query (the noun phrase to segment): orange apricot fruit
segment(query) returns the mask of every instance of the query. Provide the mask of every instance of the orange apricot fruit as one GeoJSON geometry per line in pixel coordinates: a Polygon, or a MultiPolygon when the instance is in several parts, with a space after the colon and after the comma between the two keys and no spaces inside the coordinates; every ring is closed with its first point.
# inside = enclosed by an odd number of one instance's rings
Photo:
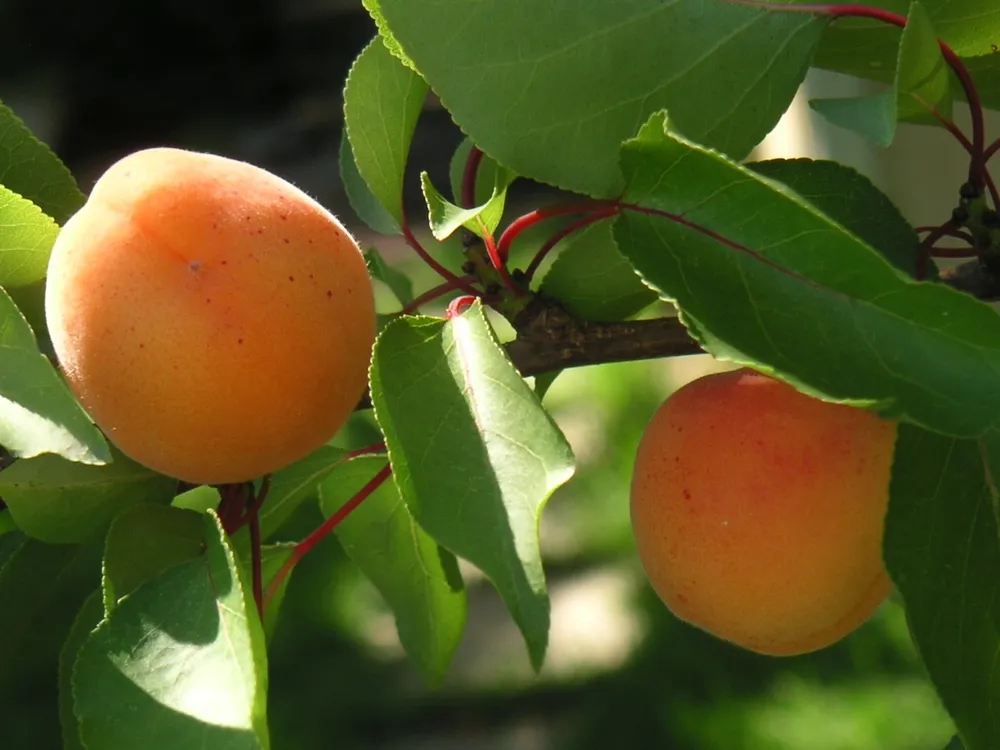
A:
{"type": "Polygon", "coordinates": [[[251,480],[291,464],[325,443],[344,425],[364,391],[375,332],[374,295],[366,264],[354,238],[331,213],[297,187],[258,167],[224,157],[169,148],[152,148],[123,157],[98,179],[85,205],[62,227],[48,265],[45,302],[47,322],[60,367],[77,398],[109,439],[131,458],[159,472],[196,484],[221,484],[251,480]]]}
{"type": "Polygon", "coordinates": [[[630,502],[631,518],[640,561],[655,592],[677,617],[716,636],[756,652],[776,656],[800,654],[824,648],[860,627],[886,598],[892,586],[883,564],[882,542],[897,424],[866,410],[813,398],[782,382],[747,369],[706,375],[677,390],[656,412],[641,438],[633,473],[630,502]]]}

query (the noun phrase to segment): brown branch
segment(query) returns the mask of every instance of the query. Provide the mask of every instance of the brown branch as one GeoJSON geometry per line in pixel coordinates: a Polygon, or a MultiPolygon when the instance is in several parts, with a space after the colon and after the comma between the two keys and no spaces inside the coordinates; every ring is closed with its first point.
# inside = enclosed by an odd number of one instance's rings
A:
{"type": "Polygon", "coordinates": [[[507,345],[507,351],[514,364],[524,377],[561,369],[613,362],[629,361],[703,353],[703,349],[688,333],[678,319],[673,317],[617,322],[596,322],[577,319],[554,301],[538,295],[512,322],[518,337],[507,345]]]}

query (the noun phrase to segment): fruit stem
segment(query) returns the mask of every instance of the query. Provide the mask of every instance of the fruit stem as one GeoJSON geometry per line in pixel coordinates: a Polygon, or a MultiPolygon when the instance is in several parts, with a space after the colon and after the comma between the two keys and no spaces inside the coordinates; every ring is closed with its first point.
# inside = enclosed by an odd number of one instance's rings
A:
{"type": "Polygon", "coordinates": [[[596,212],[592,214],[586,215],[563,227],[549,238],[541,247],[529,264],[525,272],[526,279],[529,283],[541,264],[552,249],[568,236],[592,224],[616,214],[618,209],[610,209],[605,212],[596,212]]]}
{"type": "Polygon", "coordinates": [[[496,245],[497,255],[501,261],[506,262],[511,245],[516,237],[530,227],[543,220],[556,216],[581,213],[588,214],[594,214],[600,212],[602,217],[617,212],[617,203],[609,200],[591,200],[562,204],[558,204],[534,210],[512,221],[505,229],[496,245]]]}
{"type": "MultiPolygon", "coordinates": [[[[398,315],[402,315],[415,313],[422,306],[446,294],[459,288],[457,282],[447,281],[423,293],[414,299],[399,311],[398,315]]],[[[467,275],[460,278],[460,281],[470,285],[475,283],[475,278],[471,276],[467,275]]],[[[477,291],[475,296],[482,296],[477,291]]]]}
{"type": "Polygon", "coordinates": [[[256,495],[251,503],[247,504],[245,509],[235,523],[230,535],[234,534],[244,526],[256,518],[267,497],[271,484],[271,475],[267,474],[262,479],[260,491],[256,495]]]}
{"type": "MultiPolygon", "coordinates": [[[[978,90],[964,62],[944,40],[938,39],[938,44],[944,58],[961,84],[966,96],[972,120],[972,132],[969,175],[969,182],[981,192],[985,183],[985,116],[978,90]]],[[[879,8],[856,4],[786,4],[770,2],[763,0],[725,0],[730,3],[780,12],[795,12],[821,14],[836,19],[849,17],[868,18],[904,29],[908,21],[904,16],[879,8]]]]}
{"type": "Polygon", "coordinates": [[[391,475],[391,466],[387,463],[370,481],[320,526],[301,541],[295,545],[289,558],[279,570],[269,585],[263,597],[264,607],[271,601],[283,581],[299,561],[344,520],[391,475]]]}
{"type": "Polygon", "coordinates": [[[468,155],[463,174],[463,179],[461,189],[461,201],[464,208],[472,208],[476,205],[475,190],[478,169],[484,154],[477,146],[473,145],[468,155]]]}

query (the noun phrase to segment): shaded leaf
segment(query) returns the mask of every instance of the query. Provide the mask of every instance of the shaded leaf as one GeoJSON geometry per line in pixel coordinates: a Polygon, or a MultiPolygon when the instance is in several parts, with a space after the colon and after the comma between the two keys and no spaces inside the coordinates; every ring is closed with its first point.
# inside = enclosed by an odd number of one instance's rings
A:
{"type": "Polygon", "coordinates": [[[538,668],[544,657],[549,624],[549,605],[538,541],[539,516],[550,494],[573,475],[573,455],[564,437],[504,354],[477,301],[467,312],[448,321],[423,317],[401,317],[386,327],[376,343],[371,376],[375,414],[385,436],[395,482],[409,511],[420,526],[444,547],[475,564],[496,586],[525,637],[533,664],[538,668]]]}
{"type": "MultiPolygon", "coordinates": [[[[746,166],[759,175],[781,182],[881,254],[885,259],[910,276],[916,275],[920,254],[920,241],[918,235],[893,202],[866,177],[852,168],[834,161],[802,159],[781,159],[750,163],[746,166]]],[[[932,260],[928,265],[928,271],[936,273],[932,260]]]]}
{"type": "Polygon", "coordinates": [[[996,570],[1000,569],[1000,541],[983,460],[986,455],[993,470],[1000,469],[1000,433],[991,430],[982,446],[975,440],[957,440],[904,425],[899,430],[884,543],[886,567],[905,601],[911,634],[935,687],[970,750],[990,750],[1000,743],[1000,717],[994,709],[1000,694],[995,668],[996,656],[1000,649],[1000,608],[996,570]]]}
{"type": "Polygon", "coordinates": [[[122,510],[139,503],[170,503],[176,488],[176,481],[147,469],[113,449],[113,462],[102,466],[95,466],[71,462],[52,454],[18,461],[0,473],[0,494],[5,500],[18,527],[30,536],[54,544],[84,542],[103,532],[122,510]]]}
{"type": "Polygon", "coordinates": [[[112,523],[105,541],[102,584],[104,612],[110,616],[121,600],[145,582],[157,577],[165,571],[200,555],[205,548],[205,528],[202,515],[194,511],[169,506],[143,505],[126,510],[112,523]]]}
{"type": "Polygon", "coordinates": [[[17,457],[28,458],[45,453],[54,453],[72,461],[99,464],[110,460],[109,448],[101,433],[89,419],[49,360],[39,351],[35,337],[27,322],[6,292],[0,287],[0,444],[17,457]]]}
{"type": "Polygon", "coordinates": [[[267,678],[263,631],[240,577],[239,567],[218,518],[212,513],[202,516],[207,547],[205,554],[173,567],[142,584],[103,621],[81,647],[73,676],[74,710],[79,720],[81,738],[88,750],[118,750],[124,747],[163,750],[185,747],[209,747],[215,750],[268,749],[269,743],[265,715],[267,678]]]}
{"type": "MultiPolygon", "coordinates": [[[[464,632],[467,605],[464,586],[455,556],[442,548],[418,525],[401,499],[392,480],[385,482],[336,527],[335,532],[345,551],[377,588],[393,611],[401,643],[428,683],[439,683],[443,678],[464,632]]],[[[343,464],[323,481],[321,488],[321,510],[329,518],[346,503],[385,466],[386,458],[381,456],[361,456],[343,464]]]]}
{"type": "Polygon", "coordinates": [[[665,132],[665,118],[657,116],[623,147],[623,168],[630,184],[623,200],[629,205],[616,224],[615,234],[619,247],[648,282],[680,307],[683,320],[714,357],[766,369],[818,397],[876,406],[887,414],[947,433],[971,436],[982,432],[1000,418],[1000,393],[994,383],[1000,367],[1000,316],[987,305],[941,284],[911,281],[861,240],[795,194],[722,157],[665,132]]]}
{"type": "Polygon", "coordinates": [[[93,592],[84,602],[72,624],[60,654],[58,671],[59,687],[59,714],[63,737],[63,750],[85,750],[80,738],[78,723],[73,711],[72,675],[79,649],[104,617],[101,591],[93,592]]]}
{"type": "Polygon", "coordinates": [[[397,221],[382,205],[365,182],[357,168],[350,142],[345,131],[341,141],[338,160],[340,176],[348,200],[358,217],[374,231],[385,236],[401,234],[401,230],[397,221]]]}
{"type": "Polygon", "coordinates": [[[0,570],[0,620],[0,694],[5,694],[25,679],[36,679],[41,674],[50,674],[55,682],[59,654],[74,617],[86,597],[100,585],[100,545],[51,545],[30,539],[23,538],[10,550],[0,570]]]}
{"type": "Polygon", "coordinates": [[[403,178],[413,132],[428,90],[423,80],[389,51],[379,38],[374,38],[354,62],[348,76],[344,91],[345,127],[358,171],[372,193],[399,226],[403,226],[402,201],[403,178]]]}
{"type": "Polygon", "coordinates": [[[613,221],[609,219],[600,221],[569,237],[565,242],[568,246],[563,249],[542,281],[541,291],[557,299],[575,316],[586,319],[612,321],[625,319],[647,307],[657,299],[657,294],[642,282],[629,261],[618,250],[612,233],[613,221]]]}

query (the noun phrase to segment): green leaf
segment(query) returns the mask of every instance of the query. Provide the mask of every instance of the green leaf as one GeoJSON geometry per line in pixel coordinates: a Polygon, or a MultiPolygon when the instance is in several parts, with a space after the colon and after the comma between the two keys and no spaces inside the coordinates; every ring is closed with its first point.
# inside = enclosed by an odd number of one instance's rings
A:
{"type": "Polygon", "coordinates": [[[832,124],[862,135],[884,148],[890,146],[894,140],[897,123],[897,102],[893,92],[883,92],[876,94],[853,97],[839,97],[810,100],[808,105],[832,124]]]}
{"type": "Polygon", "coordinates": [[[45,213],[61,225],[85,203],[86,197],[79,189],[73,176],[53,152],[33,135],[21,119],[16,116],[7,106],[0,104],[0,184],[36,205],[45,213]]]}
{"type": "Polygon", "coordinates": [[[145,582],[155,578],[167,570],[199,556],[205,548],[205,528],[202,514],[195,511],[160,505],[139,505],[124,512],[112,523],[105,541],[102,584],[104,611],[110,616],[121,600],[145,582]]]}
{"type": "Polygon", "coordinates": [[[657,300],[657,294],[643,283],[630,263],[617,248],[612,231],[613,221],[601,220],[564,240],[568,245],[559,255],[544,278],[540,290],[560,301],[567,310],[577,317],[592,320],[616,321],[631,317],[657,300]]]}
{"type": "Polygon", "coordinates": [[[387,49],[405,65],[416,72],[419,72],[413,63],[405,54],[386,24],[380,8],[380,0],[362,0],[362,4],[375,22],[380,36],[387,49]]]}
{"type": "Polygon", "coordinates": [[[1000,717],[994,709],[1000,693],[995,671],[996,656],[1000,649],[1000,605],[997,572],[1000,567],[1000,541],[984,464],[985,453],[994,472],[1000,467],[1000,433],[991,430],[983,445],[973,440],[957,440],[903,425],[898,436],[884,542],[884,558],[889,572],[905,601],[911,633],[927,670],[969,750],[988,750],[1000,744],[1000,717]]]}
{"type": "MultiPolygon", "coordinates": [[[[900,33],[898,28],[868,19],[845,19],[832,25],[824,36],[817,54],[816,64],[821,67],[876,80],[891,81],[897,59],[896,48],[900,33]]],[[[939,36],[962,57],[984,56],[979,61],[986,64],[1000,33],[1000,7],[991,0],[922,0],[927,17],[939,36]]],[[[871,5],[905,16],[911,8],[910,0],[878,0],[871,5]]],[[[1000,98],[1000,92],[983,87],[981,91],[996,103],[1000,98]]],[[[797,0],[808,4],[811,0],[797,0]]]]}
{"type": "Polygon", "coordinates": [[[937,122],[929,113],[930,109],[936,110],[943,117],[950,118],[952,113],[951,72],[941,50],[936,32],[924,6],[919,2],[913,1],[910,6],[906,26],[901,36],[894,87],[900,120],[917,119],[927,122],[937,122]]]}
{"type": "Polygon", "coordinates": [[[875,406],[890,415],[959,437],[979,434],[1000,418],[1000,393],[995,384],[1000,365],[1000,316],[987,305],[943,285],[910,280],[863,241],[792,192],[750,170],[665,132],[665,118],[660,114],[623,147],[622,163],[629,185],[623,199],[629,205],[616,224],[617,245],[649,284],[680,306],[682,318],[709,353],[721,359],[750,365],[773,373],[817,397],[875,406]]]}
{"type": "Polygon", "coordinates": [[[219,489],[208,485],[200,485],[178,495],[172,501],[173,507],[192,510],[202,513],[206,512],[210,509],[216,510],[221,500],[219,489]]]}
{"type": "MultiPolygon", "coordinates": [[[[766,178],[779,181],[876,250],[888,261],[911,277],[916,274],[920,257],[920,240],[913,228],[892,201],[866,177],[852,168],[834,161],[802,159],[772,160],[747,164],[748,169],[766,178]]],[[[934,271],[932,261],[927,270],[934,271]]]]}
{"type": "Polygon", "coordinates": [[[6,292],[0,287],[0,444],[17,457],[28,458],[45,453],[54,453],[72,461],[96,464],[107,462],[111,458],[108,445],[100,432],[89,419],[49,360],[39,351],[34,334],[25,319],[6,292]]]}
{"type": "Polygon", "coordinates": [[[16,530],[18,530],[9,511],[0,511],[0,535],[4,535],[16,530]]]}
{"type": "Polygon", "coordinates": [[[539,401],[508,360],[477,301],[465,313],[448,321],[423,317],[401,317],[386,327],[376,342],[371,377],[374,412],[385,436],[395,482],[414,520],[440,544],[476,565],[496,586],[525,637],[532,662],[538,669],[544,657],[549,627],[549,606],[538,540],[539,517],[550,494],[572,476],[574,460],[568,443],[539,401]]]}
{"type": "Polygon", "coordinates": [[[883,147],[888,147],[894,139],[898,122],[908,120],[932,124],[939,124],[930,111],[935,111],[942,117],[950,119],[952,99],[950,88],[950,70],[943,56],[934,30],[923,6],[913,1],[899,45],[898,58],[892,91],[860,97],[837,98],[811,101],[810,105],[833,123],[867,136],[883,147]]]}
{"type": "MultiPolygon", "coordinates": [[[[497,186],[502,184],[507,188],[518,176],[485,153],[480,158],[476,173],[476,181],[474,193],[475,203],[479,205],[486,203],[493,195],[497,186]]],[[[449,182],[453,202],[461,205],[465,170],[473,145],[471,139],[464,138],[454,153],[449,165],[449,182]]]]}
{"type": "Polygon", "coordinates": [[[576,0],[539,3],[535,0],[432,0],[381,0],[381,11],[392,32],[463,131],[485,151],[518,174],[566,189],[600,197],[616,197],[623,185],[617,159],[619,146],[653,112],[667,107],[686,136],[741,158],[774,127],[791,101],[808,68],[814,48],[830,19],[803,14],[767,13],[714,0],[628,0],[588,4],[584,13],[576,0]]]}
{"type": "Polygon", "coordinates": [[[376,279],[386,284],[396,297],[400,304],[404,306],[413,300],[413,283],[410,277],[387,264],[377,249],[373,247],[365,251],[364,256],[371,276],[376,279]]]}
{"type": "Polygon", "coordinates": [[[298,508],[306,500],[318,497],[318,484],[343,458],[347,451],[343,449],[328,445],[324,445],[298,462],[276,472],[272,475],[270,488],[266,499],[259,513],[259,520],[262,539],[266,539],[273,535],[280,527],[298,508]]]}
{"type": "Polygon", "coordinates": [[[63,750],[85,750],[79,735],[79,726],[73,710],[72,675],[78,653],[83,644],[104,617],[101,592],[97,589],[84,602],[72,624],[60,654],[58,671],[59,687],[59,712],[63,738],[63,750]]]}
{"type": "Polygon", "coordinates": [[[50,217],[43,213],[39,207],[5,187],[0,186],[0,286],[9,287],[25,286],[39,281],[45,277],[51,249],[59,232],[59,225],[50,217]]]}
{"type": "Polygon", "coordinates": [[[365,182],[358,169],[346,130],[341,140],[339,155],[339,169],[342,183],[349,202],[359,218],[373,230],[379,234],[388,236],[401,234],[401,229],[396,220],[382,205],[365,182]]]}
{"type": "Polygon", "coordinates": [[[423,79],[391,53],[379,38],[374,38],[362,52],[350,69],[344,91],[345,126],[358,171],[372,193],[400,227],[404,224],[402,208],[403,179],[412,136],[428,90],[423,79]]]}
{"type": "Polygon", "coordinates": [[[548,390],[557,378],[564,370],[553,370],[548,372],[538,374],[534,378],[534,390],[539,400],[543,399],[548,390]]]}
{"type": "Polygon", "coordinates": [[[960,738],[956,735],[949,743],[944,750],[965,750],[965,747],[960,738]]]}
{"type": "Polygon", "coordinates": [[[480,237],[484,237],[484,230],[492,234],[502,218],[508,184],[514,179],[514,174],[506,170],[497,170],[496,175],[498,183],[494,185],[491,196],[482,204],[468,209],[464,209],[446,200],[430,181],[429,175],[425,172],[421,173],[421,184],[429,214],[429,221],[433,236],[439,241],[443,241],[460,228],[464,227],[480,237]]]}
{"type": "MultiPolygon", "coordinates": [[[[281,543],[272,545],[262,545],[261,553],[262,589],[266,592],[278,573],[289,559],[295,548],[295,543],[281,543]]],[[[281,607],[291,575],[285,576],[268,602],[264,614],[264,628],[266,639],[270,640],[276,628],[281,607]]],[[[245,578],[250,581],[252,574],[248,560],[244,565],[245,578]]]]}
{"type": "Polygon", "coordinates": [[[36,680],[40,674],[50,674],[55,682],[59,653],[77,611],[86,597],[99,586],[99,545],[49,545],[32,539],[23,539],[8,554],[0,570],[0,621],[0,694],[5,694],[25,679],[36,680]]]}
{"type": "Polygon", "coordinates": [[[18,461],[0,473],[0,494],[5,500],[18,527],[30,536],[52,544],[84,542],[103,532],[117,515],[125,509],[139,503],[170,503],[176,488],[176,480],[158,474],[132,461],[115,449],[112,453],[114,461],[101,467],[71,462],[54,455],[46,455],[18,461]]]}
{"type": "Polygon", "coordinates": [[[234,553],[215,514],[201,515],[207,547],[205,554],[169,569],[138,587],[102,622],[81,647],[73,676],[74,710],[79,720],[81,737],[88,750],[208,748],[215,750],[267,750],[269,743],[265,714],[267,680],[264,635],[251,598],[246,594],[234,553]]]}
{"type": "MultiPolygon", "coordinates": [[[[403,502],[393,482],[386,481],[337,526],[335,532],[345,551],[377,588],[394,613],[401,643],[429,683],[436,684],[443,679],[464,631],[467,608],[465,589],[455,557],[436,543],[416,522],[403,502]]],[[[383,456],[362,456],[345,463],[325,479],[321,487],[321,508],[325,516],[331,517],[386,465],[383,456]]]]}

